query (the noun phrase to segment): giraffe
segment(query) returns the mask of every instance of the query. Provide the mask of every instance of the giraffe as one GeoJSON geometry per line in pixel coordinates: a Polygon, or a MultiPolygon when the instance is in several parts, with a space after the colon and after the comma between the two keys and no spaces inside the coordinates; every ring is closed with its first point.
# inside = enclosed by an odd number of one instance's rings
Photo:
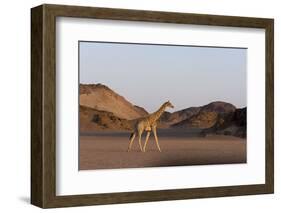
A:
{"type": "Polygon", "coordinates": [[[138,135],[140,150],[143,152],[145,152],[147,143],[152,129],[155,138],[156,144],[158,148],[159,152],[161,152],[161,150],[158,142],[157,131],[156,132],[157,126],[157,121],[161,116],[164,112],[167,107],[174,108],[174,106],[169,102],[171,101],[168,101],[161,105],[161,106],[158,110],[153,113],[149,114],[149,115],[142,118],[138,119],[134,127],[134,131],[135,132],[131,133],[130,139],[129,146],[127,151],[129,152],[131,149],[132,144],[136,136],[138,135]],[[145,130],[147,133],[144,146],[142,150],[141,139],[142,134],[145,130]]]}

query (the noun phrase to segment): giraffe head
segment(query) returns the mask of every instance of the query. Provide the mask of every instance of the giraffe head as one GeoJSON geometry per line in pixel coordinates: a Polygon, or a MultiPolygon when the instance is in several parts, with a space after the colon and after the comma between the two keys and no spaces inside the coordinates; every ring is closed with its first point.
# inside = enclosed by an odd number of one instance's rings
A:
{"type": "Polygon", "coordinates": [[[164,105],[165,107],[174,108],[174,107],[170,101],[168,101],[164,103],[164,105]]]}

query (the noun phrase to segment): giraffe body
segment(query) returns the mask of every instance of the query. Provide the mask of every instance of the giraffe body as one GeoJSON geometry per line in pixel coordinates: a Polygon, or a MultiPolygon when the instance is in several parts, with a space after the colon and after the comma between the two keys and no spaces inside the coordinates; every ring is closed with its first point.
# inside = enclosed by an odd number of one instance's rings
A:
{"type": "Polygon", "coordinates": [[[131,134],[130,139],[128,150],[128,153],[131,149],[131,147],[134,140],[137,135],[140,148],[141,151],[145,152],[146,150],[146,146],[150,135],[152,130],[154,135],[156,144],[159,151],[161,152],[161,150],[158,142],[157,131],[157,122],[163,113],[164,113],[165,109],[169,107],[171,108],[175,107],[168,101],[167,101],[155,112],[137,120],[137,121],[134,127],[134,132],[131,134]],[[147,132],[147,133],[144,146],[142,149],[141,138],[144,131],[147,132]]]}

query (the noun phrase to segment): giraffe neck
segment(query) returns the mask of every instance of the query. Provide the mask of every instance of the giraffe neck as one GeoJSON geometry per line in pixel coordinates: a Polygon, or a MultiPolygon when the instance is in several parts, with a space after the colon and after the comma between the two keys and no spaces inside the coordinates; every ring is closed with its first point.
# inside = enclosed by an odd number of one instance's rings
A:
{"type": "Polygon", "coordinates": [[[150,117],[151,117],[151,121],[154,122],[156,122],[164,112],[166,107],[164,104],[156,111],[157,112],[152,113],[150,117]]]}

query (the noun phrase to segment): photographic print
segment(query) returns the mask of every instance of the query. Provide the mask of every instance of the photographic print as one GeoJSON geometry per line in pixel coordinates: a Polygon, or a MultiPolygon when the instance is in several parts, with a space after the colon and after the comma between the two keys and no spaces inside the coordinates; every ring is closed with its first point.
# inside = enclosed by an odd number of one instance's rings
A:
{"type": "Polygon", "coordinates": [[[122,43],[79,41],[79,128],[79,170],[155,167],[242,163],[246,163],[246,106],[246,60],[247,48],[242,48],[171,45],[122,43]]]}
{"type": "Polygon", "coordinates": [[[31,204],[43,208],[47,208],[143,202],[263,194],[274,193],[274,19],[243,17],[124,9],[42,4],[31,9],[31,191],[31,204]]]}

